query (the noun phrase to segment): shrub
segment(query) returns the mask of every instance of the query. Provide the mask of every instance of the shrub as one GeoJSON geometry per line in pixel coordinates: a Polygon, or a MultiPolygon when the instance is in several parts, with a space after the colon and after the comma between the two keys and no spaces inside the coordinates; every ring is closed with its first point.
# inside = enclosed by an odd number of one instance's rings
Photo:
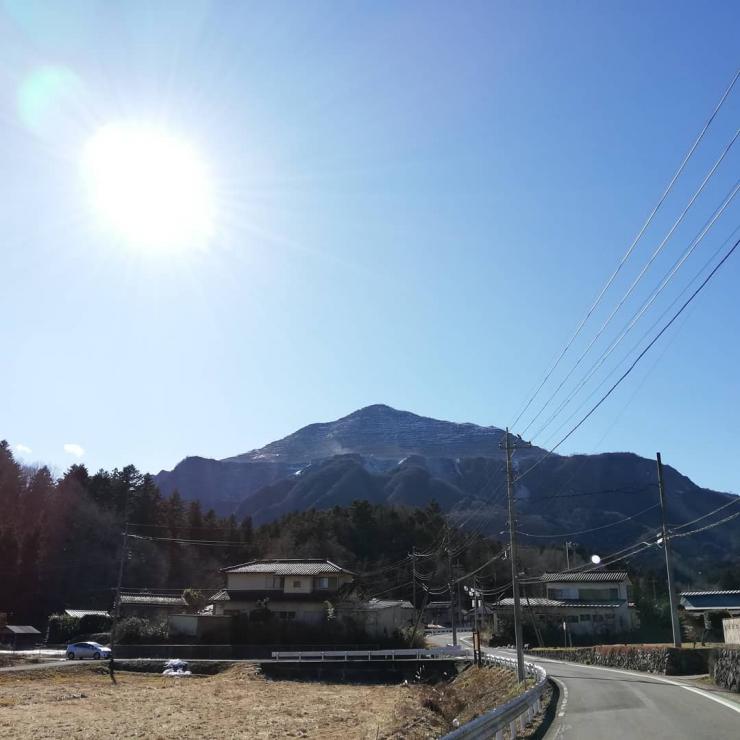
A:
{"type": "Polygon", "coordinates": [[[84,615],[79,621],[79,632],[85,634],[104,633],[110,630],[112,622],[112,618],[108,616],[98,615],[84,615]]]}
{"type": "Polygon", "coordinates": [[[162,621],[152,621],[137,617],[128,617],[117,622],[113,632],[113,636],[116,642],[123,644],[141,644],[162,643],[167,641],[168,635],[168,630],[167,623],[162,621]]]}
{"type": "Polygon", "coordinates": [[[80,633],[80,619],[63,614],[52,614],[48,620],[46,642],[52,644],[68,642],[71,638],[80,633]]]}

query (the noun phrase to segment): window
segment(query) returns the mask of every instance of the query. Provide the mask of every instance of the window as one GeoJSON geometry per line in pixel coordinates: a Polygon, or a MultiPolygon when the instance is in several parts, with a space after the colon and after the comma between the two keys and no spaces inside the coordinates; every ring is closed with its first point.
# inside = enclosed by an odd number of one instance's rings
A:
{"type": "Polygon", "coordinates": [[[591,621],[591,615],[589,614],[581,614],[580,617],[580,621],[583,622],[591,621]]]}
{"type": "Polygon", "coordinates": [[[337,590],[337,578],[335,577],[320,576],[314,579],[314,588],[317,590],[337,590]]]}
{"type": "Polygon", "coordinates": [[[284,586],[284,577],[275,575],[271,577],[271,582],[267,584],[269,588],[283,590],[284,586]]]}
{"type": "Polygon", "coordinates": [[[328,590],[329,586],[329,581],[328,577],[317,577],[315,587],[320,590],[328,590]]]}
{"type": "Polygon", "coordinates": [[[296,617],[296,611],[281,611],[277,613],[280,620],[287,621],[294,620],[296,617]]]}
{"type": "Polygon", "coordinates": [[[596,622],[603,622],[604,620],[604,616],[599,614],[595,614],[593,617],[593,621],[596,622]]]}
{"type": "Polygon", "coordinates": [[[292,585],[293,588],[301,588],[302,584],[301,580],[293,580],[292,585]]]}
{"type": "Polygon", "coordinates": [[[565,618],[566,623],[576,623],[579,621],[578,616],[570,615],[565,618]]]}

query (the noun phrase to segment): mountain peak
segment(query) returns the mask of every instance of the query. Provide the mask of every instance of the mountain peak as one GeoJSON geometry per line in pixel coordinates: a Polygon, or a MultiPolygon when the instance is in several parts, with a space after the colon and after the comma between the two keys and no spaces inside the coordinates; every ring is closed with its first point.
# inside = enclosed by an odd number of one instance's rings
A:
{"type": "Polygon", "coordinates": [[[447,458],[479,456],[494,457],[500,454],[498,444],[503,430],[496,427],[485,427],[469,423],[457,423],[430,418],[382,404],[374,404],[355,411],[334,421],[311,424],[282,439],[227,460],[241,462],[277,461],[285,463],[301,464],[339,454],[355,454],[388,460],[399,459],[414,454],[447,458]]]}

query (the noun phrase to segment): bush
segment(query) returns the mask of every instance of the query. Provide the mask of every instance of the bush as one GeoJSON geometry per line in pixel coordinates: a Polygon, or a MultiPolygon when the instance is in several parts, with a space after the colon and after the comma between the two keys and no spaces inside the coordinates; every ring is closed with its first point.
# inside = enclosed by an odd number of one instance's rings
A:
{"type": "Polygon", "coordinates": [[[52,614],[48,620],[46,640],[47,643],[55,644],[68,642],[71,638],[80,633],[80,619],[63,614],[52,614]]]}
{"type": "Polygon", "coordinates": [[[168,637],[168,630],[167,623],[162,621],[152,621],[137,617],[129,617],[118,621],[113,631],[113,636],[116,642],[123,644],[142,644],[163,643],[167,641],[168,637]]]}
{"type": "Polygon", "coordinates": [[[108,616],[96,615],[84,615],[79,621],[79,632],[85,634],[89,634],[109,632],[112,624],[112,618],[108,616]]]}

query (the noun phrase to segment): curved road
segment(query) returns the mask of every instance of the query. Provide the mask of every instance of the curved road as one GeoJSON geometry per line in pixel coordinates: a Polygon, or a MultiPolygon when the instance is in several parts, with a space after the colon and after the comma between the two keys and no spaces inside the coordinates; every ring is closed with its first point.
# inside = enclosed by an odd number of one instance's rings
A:
{"type": "MultiPolygon", "coordinates": [[[[718,740],[740,738],[740,703],[712,691],[700,689],[674,678],[530,657],[529,661],[541,664],[560,688],[560,698],[555,718],[545,737],[549,740],[623,740],[627,738],[657,740],[696,740],[707,738],[718,740]]],[[[486,652],[512,657],[516,653],[512,650],[488,648],[486,652]]],[[[439,638],[450,640],[448,635],[439,638]]]]}

